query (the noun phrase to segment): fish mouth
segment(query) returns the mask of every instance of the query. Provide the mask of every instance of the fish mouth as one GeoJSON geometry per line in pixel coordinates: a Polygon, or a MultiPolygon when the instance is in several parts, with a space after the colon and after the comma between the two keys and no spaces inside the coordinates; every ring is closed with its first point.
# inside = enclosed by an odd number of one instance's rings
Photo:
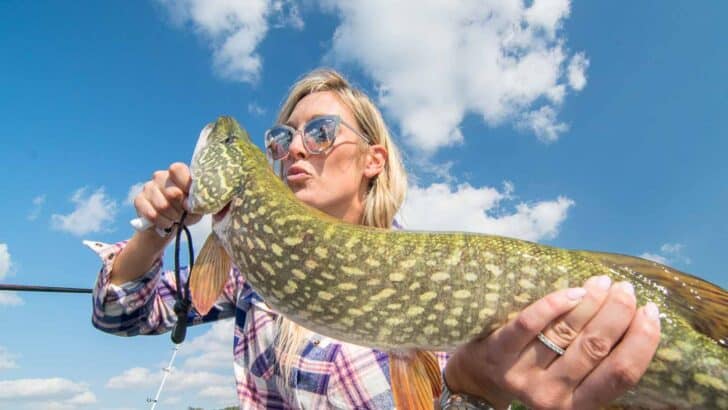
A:
{"type": "Polygon", "coordinates": [[[227,214],[230,208],[230,206],[231,202],[228,202],[221,210],[213,214],[212,217],[214,222],[218,222],[222,220],[227,214]]]}

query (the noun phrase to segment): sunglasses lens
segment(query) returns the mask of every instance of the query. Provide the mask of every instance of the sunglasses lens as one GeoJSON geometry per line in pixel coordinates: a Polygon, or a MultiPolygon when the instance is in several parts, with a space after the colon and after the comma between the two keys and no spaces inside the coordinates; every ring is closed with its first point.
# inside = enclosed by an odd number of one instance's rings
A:
{"type": "Polygon", "coordinates": [[[275,127],[266,132],[266,146],[268,154],[273,160],[279,160],[287,155],[292,138],[292,133],[290,130],[283,127],[275,127]]]}
{"type": "Polygon", "coordinates": [[[335,138],[337,122],[332,118],[318,118],[311,121],[305,126],[304,133],[304,141],[308,150],[313,153],[321,153],[327,150],[333,143],[335,138]]]}

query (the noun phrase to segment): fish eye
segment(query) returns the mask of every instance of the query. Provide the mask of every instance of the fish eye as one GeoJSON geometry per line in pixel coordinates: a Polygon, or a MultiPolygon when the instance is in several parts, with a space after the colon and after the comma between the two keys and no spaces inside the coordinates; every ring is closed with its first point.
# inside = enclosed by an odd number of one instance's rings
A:
{"type": "Polygon", "coordinates": [[[234,134],[229,134],[223,142],[228,145],[234,142],[234,141],[236,137],[234,134]]]}

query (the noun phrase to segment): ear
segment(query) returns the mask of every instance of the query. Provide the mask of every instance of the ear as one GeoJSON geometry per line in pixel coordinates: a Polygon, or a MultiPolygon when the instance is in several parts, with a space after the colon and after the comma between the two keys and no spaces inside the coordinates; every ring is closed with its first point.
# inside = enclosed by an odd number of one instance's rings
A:
{"type": "Polygon", "coordinates": [[[388,153],[386,149],[383,145],[376,144],[369,146],[369,151],[367,155],[364,170],[364,176],[370,179],[374,178],[382,172],[386,163],[388,153]]]}

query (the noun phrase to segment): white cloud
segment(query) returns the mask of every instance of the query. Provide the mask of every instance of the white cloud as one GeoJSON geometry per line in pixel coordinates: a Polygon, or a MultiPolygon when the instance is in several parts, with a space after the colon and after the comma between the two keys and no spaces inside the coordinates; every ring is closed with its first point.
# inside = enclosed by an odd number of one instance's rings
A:
{"type": "Polygon", "coordinates": [[[555,200],[517,204],[514,211],[506,211],[502,205],[504,201],[510,200],[514,188],[512,183],[507,182],[502,191],[489,187],[476,188],[466,184],[461,184],[454,190],[447,184],[435,184],[425,187],[414,186],[409,189],[406,202],[400,214],[400,218],[407,229],[420,230],[441,230],[478,232],[518,238],[533,241],[552,238],[556,236],[562,223],[566,219],[569,208],[575,204],[570,198],[559,197],[555,200]]]}
{"type": "Polygon", "coordinates": [[[33,221],[37,219],[41,211],[47,195],[40,195],[35,197],[32,201],[33,206],[27,216],[27,220],[33,221]]]}
{"type": "Polygon", "coordinates": [[[568,77],[570,86],[576,90],[582,90],[585,86],[587,82],[585,72],[589,65],[589,61],[583,53],[577,53],[572,58],[568,68],[568,77]]]}
{"type": "Polygon", "coordinates": [[[116,214],[117,208],[116,202],[108,197],[105,192],[103,186],[89,195],[86,195],[86,188],[78,189],[71,198],[76,207],[70,214],[64,215],[56,214],[52,215],[52,227],[55,229],[65,231],[78,236],[94,232],[99,232],[105,229],[105,225],[113,221],[116,214]]]}
{"type": "Polygon", "coordinates": [[[133,206],[134,204],[134,200],[138,194],[142,192],[145,182],[138,182],[140,183],[133,184],[129,189],[126,199],[125,204],[133,206]]]}
{"type": "Polygon", "coordinates": [[[553,1],[535,0],[528,8],[521,2],[487,2],[472,0],[449,2],[426,0],[392,2],[384,0],[357,2],[338,0],[322,0],[325,9],[335,11],[342,19],[334,34],[332,56],[336,61],[358,64],[379,86],[379,102],[398,122],[407,141],[429,153],[441,147],[459,143],[463,137],[458,127],[468,113],[480,115],[489,126],[496,126],[511,121],[533,131],[541,140],[552,141],[569,128],[556,117],[568,85],[579,91],[585,84],[586,57],[582,53],[571,59],[570,71],[565,67],[569,56],[565,46],[565,37],[560,29],[570,10],[570,2],[566,0],[553,1]]]}
{"type": "Polygon", "coordinates": [[[214,323],[209,331],[187,343],[181,354],[185,356],[189,356],[184,363],[184,368],[190,370],[223,368],[230,369],[233,357],[231,340],[234,333],[234,323],[231,319],[214,323]]]}
{"type": "MultiPolygon", "coordinates": [[[[208,214],[203,216],[201,220],[196,224],[188,227],[191,235],[194,247],[194,251],[196,255],[198,255],[205,241],[212,231],[211,227],[212,225],[212,216],[208,214]]],[[[186,238],[183,233],[182,239],[186,244],[186,238]]]]}
{"type": "Polygon", "coordinates": [[[261,72],[262,60],[257,51],[258,45],[266,35],[270,24],[274,27],[284,27],[288,26],[299,29],[303,27],[296,3],[290,0],[157,0],[168,9],[174,21],[180,24],[191,24],[196,32],[211,43],[213,51],[213,63],[217,73],[222,77],[237,81],[252,83],[256,82],[261,72]]]}
{"type": "Polygon", "coordinates": [[[4,243],[0,243],[0,281],[4,279],[10,272],[12,267],[11,256],[8,250],[8,246],[4,243]]]}
{"type": "Polygon", "coordinates": [[[82,406],[96,403],[96,398],[86,383],[75,382],[64,378],[37,379],[27,379],[5,380],[0,381],[0,399],[6,402],[12,402],[21,405],[27,405],[31,408],[72,409],[82,406]]]}
{"type": "Polygon", "coordinates": [[[660,253],[652,252],[645,252],[640,255],[640,257],[654,261],[664,265],[683,264],[691,264],[691,259],[683,254],[684,245],[679,243],[665,243],[660,248],[660,253]]]}
{"type": "Polygon", "coordinates": [[[17,364],[15,360],[17,356],[11,353],[4,347],[0,345],[0,370],[7,369],[18,368],[17,364]]]}
{"type": "Polygon", "coordinates": [[[247,108],[249,113],[254,115],[256,116],[260,116],[266,113],[266,110],[257,104],[253,102],[252,102],[250,103],[249,103],[247,108]]]}
{"type": "Polygon", "coordinates": [[[24,304],[23,299],[18,296],[16,292],[0,291],[0,306],[4,305],[9,306],[19,306],[24,304]]]}

